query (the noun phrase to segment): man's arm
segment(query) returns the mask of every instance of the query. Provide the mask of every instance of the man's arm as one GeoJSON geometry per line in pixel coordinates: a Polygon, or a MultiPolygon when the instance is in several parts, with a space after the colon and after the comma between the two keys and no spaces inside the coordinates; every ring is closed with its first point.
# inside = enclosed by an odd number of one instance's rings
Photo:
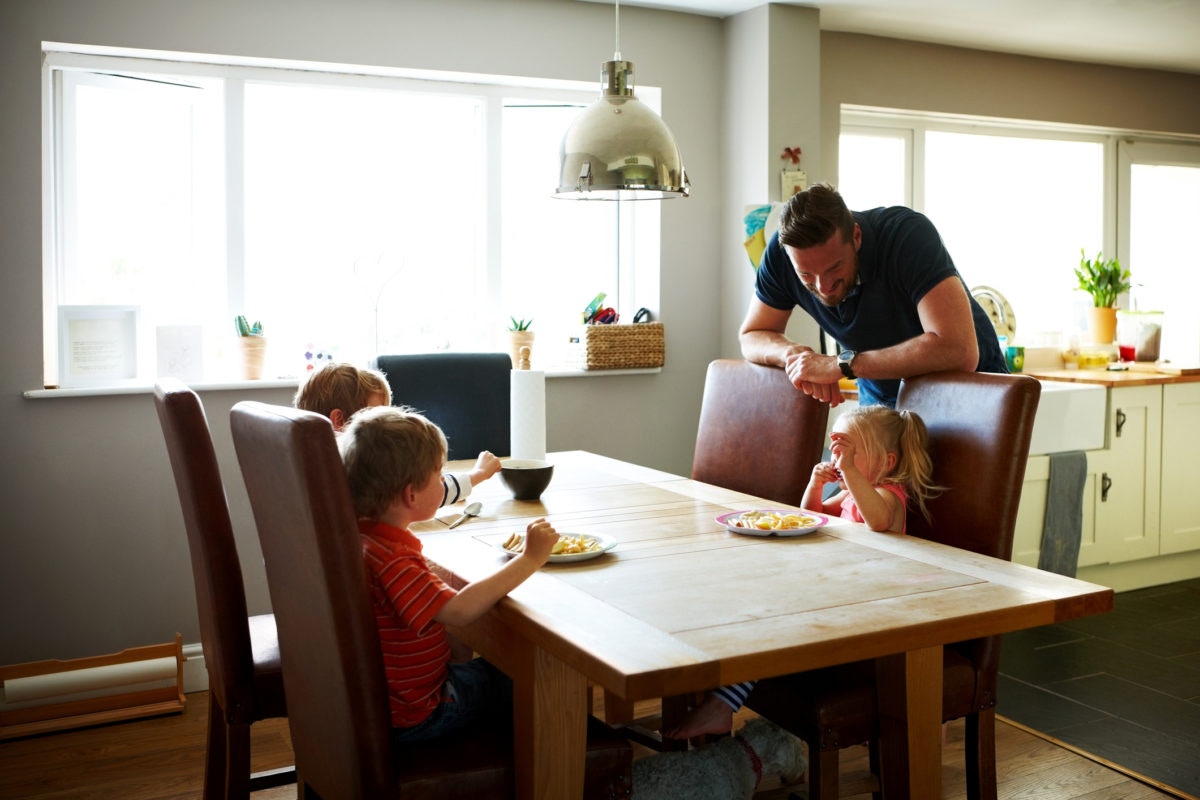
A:
{"type": "Polygon", "coordinates": [[[742,352],[746,359],[754,362],[783,368],[794,386],[801,391],[833,406],[840,404],[844,400],[837,383],[842,375],[835,356],[822,356],[811,348],[788,339],[784,333],[792,312],[773,308],[753,297],[746,317],[739,332],[742,352]]]}
{"type": "Polygon", "coordinates": [[[789,355],[812,349],[790,340],[783,334],[791,316],[792,310],[780,310],[767,305],[755,296],[751,298],[747,314],[739,331],[739,337],[743,356],[749,361],[772,366],[785,367],[789,355]]]}
{"type": "Polygon", "coordinates": [[[857,376],[874,379],[899,379],[944,370],[974,371],[978,363],[979,353],[969,301],[960,279],[951,275],[930,290],[920,301],[917,308],[924,332],[916,337],[887,348],[862,352],[854,358],[853,369],[857,376]]]}
{"type": "MultiPolygon", "coordinates": [[[[942,370],[975,371],[979,356],[969,301],[960,279],[951,275],[929,291],[916,306],[924,333],[888,348],[860,352],[852,362],[856,376],[872,379],[899,379],[942,370]]],[[[836,406],[843,399],[837,383],[842,375],[835,356],[823,355],[788,339],[783,333],[792,312],[771,308],[754,297],[739,334],[744,357],[754,362],[784,367],[793,384],[803,392],[836,406]]]]}

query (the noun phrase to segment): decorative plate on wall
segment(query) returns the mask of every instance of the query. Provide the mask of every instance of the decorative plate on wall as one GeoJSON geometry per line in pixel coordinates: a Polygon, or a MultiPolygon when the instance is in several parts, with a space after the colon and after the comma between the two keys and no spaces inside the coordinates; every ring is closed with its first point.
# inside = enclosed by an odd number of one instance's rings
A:
{"type": "Polygon", "coordinates": [[[971,295],[979,304],[992,321],[998,336],[1006,336],[1010,345],[1015,341],[1016,325],[1016,317],[1006,298],[997,290],[989,286],[981,285],[971,289],[971,295]]]}

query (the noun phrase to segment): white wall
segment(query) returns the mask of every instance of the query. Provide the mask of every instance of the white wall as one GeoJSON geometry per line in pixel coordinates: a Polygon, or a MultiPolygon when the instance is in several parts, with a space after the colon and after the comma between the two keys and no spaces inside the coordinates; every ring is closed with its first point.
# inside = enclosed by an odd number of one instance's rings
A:
{"type": "MultiPolygon", "coordinates": [[[[773,4],[755,8],[725,20],[725,133],[722,151],[724,174],[723,220],[741,220],[746,208],[781,200],[780,173],[784,148],[800,146],[804,154],[801,167],[809,173],[809,182],[827,179],[821,172],[821,108],[819,88],[821,41],[817,9],[773,4]]],[[[720,305],[723,324],[720,331],[720,352],[726,356],[739,354],[737,332],[753,293],[754,266],[744,248],[744,226],[737,226],[726,241],[720,280],[720,305]]],[[[787,331],[793,339],[815,345],[819,330],[807,315],[795,315],[787,331]]]]}
{"type": "MultiPolygon", "coordinates": [[[[187,642],[198,641],[192,582],[180,512],[151,395],[36,400],[21,395],[41,386],[41,148],[40,47],[45,41],[598,81],[601,63],[611,58],[614,46],[612,6],[568,0],[388,0],[179,0],[1,0],[0,5],[0,182],[0,306],[6,367],[0,374],[2,549],[0,553],[0,663],[90,655],[171,639],[178,630],[187,642]]],[[[586,449],[680,473],[689,472],[705,366],[717,350],[717,258],[722,246],[719,161],[721,21],[706,17],[628,8],[622,12],[621,53],[635,62],[640,83],[664,88],[663,113],[678,140],[694,189],[692,198],[663,203],[662,317],[667,331],[667,364],[660,375],[559,380],[550,383],[548,444],[551,449],[586,449]]],[[[233,506],[252,613],[269,608],[258,549],[229,439],[228,408],[245,397],[287,404],[290,391],[218,391],[203,394],[233,506]]]]}

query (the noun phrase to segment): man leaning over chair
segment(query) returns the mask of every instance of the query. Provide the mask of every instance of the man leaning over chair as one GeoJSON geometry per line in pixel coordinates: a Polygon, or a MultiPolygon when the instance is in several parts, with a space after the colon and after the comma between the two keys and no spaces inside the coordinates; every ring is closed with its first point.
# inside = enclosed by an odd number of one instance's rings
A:
{"type": "Polygon", "coordinates": [[[995,331],[985,311],[971,296],[933,224],[924,215],[902,206],[851,212],[838,192],[825,183],[791,196],[781,214],[779,231],[770,238],[757,273],[755,291],[739,333],[742,353],[749,361],[783,367],[796,388],[835,407],[844,400],[838,382],[842,377],[856,379],[860,405],[895,404],[901,378],[948,370],[1008,373],[995,331]],[[806,312],[842,349],[838,355],[824,355],[785,337],[785,330],[795,306],[806,312]]]}
{"type": "MultiPolygon", "coordinates": [[[[933,372],[953,370],[1007,373],[1007,368],[992,322],[968,291],[936,229],[925,216],[905,207],[878,208],[862,212],[850,212],[840,194],[826,183],[793,195],[781,213],[779,231],[770,238],[757,273],[755,292],[740,331],[741,349],[746,360],[782,367],[798,390],[836,407],[844,400],[839,384],[841,377],[856,379],[859,405],[883,404],[894,407],[902,378],[933,372]],[[825,355],[787,338],[784,331],[797,305],[842,347],[838,355],[825,355]]],[[[706,734],[729,733],[733,716],[753,686],[745,682],[711,693],[664,735],[684,739],[706,734]]]]}

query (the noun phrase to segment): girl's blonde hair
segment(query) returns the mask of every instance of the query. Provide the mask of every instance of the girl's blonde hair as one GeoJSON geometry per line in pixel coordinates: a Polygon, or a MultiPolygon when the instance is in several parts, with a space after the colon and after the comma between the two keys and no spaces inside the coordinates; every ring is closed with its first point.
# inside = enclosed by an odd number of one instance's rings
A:
{"type": "Polygon", "coordinates": [[[390,386],[382,373],[371,369],[359,368],[347,363],[331,363],[316,370],[301,384],[293,401],[295,407],[330,417],[334,410],[340,410],[347,418],[368,405],[373,395],[382,394],[386,399],[385,404],[391,404],[392,398],[390,386]]]}
{"type": "Polygon", "coordinates": [[[378,406],[365,408],[353,416],[338,442],[357,515],[361,518],[378,519],[402,492],[410,486],[422,486],[444,467],[447,451],[447,440],[440,428],[422,415],[407,407],[378,406]]]}
{"type": "Polygon", "coordinates": [[[918,414],[911,411],[897,410],[881,404],[857,408],[842,418],[847,430],[856,434],[863,452],[876,473],[868,476],[873,486],[885,482],[904,484],[910,500],[926,519],[931,519],[925,502],[943,490],[932,482],[932,461],[928,452],[928,436],[926,426],[918,414]],[[897,457],[895,466],[889,473],[884,474],[887,453],[894,453],[897,457]]]}

